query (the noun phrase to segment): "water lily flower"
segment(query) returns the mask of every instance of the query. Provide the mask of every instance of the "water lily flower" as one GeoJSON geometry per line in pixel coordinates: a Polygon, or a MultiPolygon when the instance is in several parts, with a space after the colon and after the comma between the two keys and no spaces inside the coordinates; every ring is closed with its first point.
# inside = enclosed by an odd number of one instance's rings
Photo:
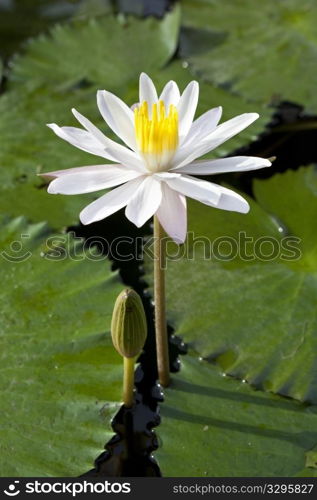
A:
{"type": "Polygon", "coordinates": [[[222,111],[221,107],[213,108],[194,120],[200,85],[195,81],[190,82],[181,95],[175,81],[168,82],[159,97],[152,80],[143,72],[140,77],[139,102],[131,108],[112,93],[101,89],[97,94],[97,103],[101,114],[107,124],[126,146],[120,144],[108,138],[84,116],[73,108],[72,112],[83,128],[61,127],[55,124],[48,125],[58,136],[78,148],[114,163],[73,168],[42,174],[53,178],[48,187],[48,193],[71,195],[93,192],[119,186],[89,204],[80,214],[82,224],[89,224],[103,219],[124,207],[127,218],[139,227],[155,214],[166,232],[178,243],[184,242],[187,231],[187,220],[186,197],[192,198],[212,207],[244,213],[249,212],[249,206],[245,198],[227,188],[192,176],[252,170],[270,166],[270,160],[256,157],[239,156],[210,160],[196,160],[201,156],[209,152],[243,130],[259,117],[258,113],[245,113],[218,125],[222,111]]]}

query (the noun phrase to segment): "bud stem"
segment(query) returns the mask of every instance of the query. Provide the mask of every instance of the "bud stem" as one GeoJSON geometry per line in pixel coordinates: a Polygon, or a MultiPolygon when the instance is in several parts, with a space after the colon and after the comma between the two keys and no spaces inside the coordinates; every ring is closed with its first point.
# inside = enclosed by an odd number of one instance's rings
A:
{"type": "Polygon", "coordinates": [[[128,408],[132,407],[134,402],[134,398],[133,394],[134,388],[134,370],[136,357],[131,358],[123,357],[124,363],[123,389],[123,398],[124,406],[128,408]]]}
{"type": "Polygon", "coordinates": [[[167,387],[170,383],[169,362],[168,341],[166,320],[165,303],[165,275],[166,253],[165,243],[163,239],[164,235],[163,229],[157,217],[154,215],[154,294],[155,316],[156,345],[157,353],[157,362],[159,381],[163,387],[167,387]]]}

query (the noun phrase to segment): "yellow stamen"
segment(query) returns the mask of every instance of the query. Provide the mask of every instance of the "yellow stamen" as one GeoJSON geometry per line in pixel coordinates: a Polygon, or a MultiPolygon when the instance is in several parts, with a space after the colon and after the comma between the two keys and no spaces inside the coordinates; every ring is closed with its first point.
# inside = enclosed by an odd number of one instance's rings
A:
{"type": "Polygon", "coordinates": [[[169,107],[168,114],[166,114],[165,106],[163,101],[159,101],[159,103],[152,106],[152,115],[151,119],[149,118],[148,105],[145,100],[140,106],[135,109],[135,127],[136,137],[139,149],[143,153],[161,154],[165,151],[175,151],[178,145],[178,115],[176,107],[172,103],[169,107]]]}

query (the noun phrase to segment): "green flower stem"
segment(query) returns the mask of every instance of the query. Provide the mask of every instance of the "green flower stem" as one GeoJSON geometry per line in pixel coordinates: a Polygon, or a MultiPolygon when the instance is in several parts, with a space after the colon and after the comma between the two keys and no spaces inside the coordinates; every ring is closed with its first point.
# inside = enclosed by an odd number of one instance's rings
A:
{"type": "Polygon", "coordinates": [[[157,362],[159,381],[163,387],[167,387],[170,383],[168,343],[165,305],[165,275],[166,253],[165,243],[163,239],[164,235],[163,229],[157,217],[154,215],[154,295],[155,317],[156,344],[157,354],[157,362]]]}
{"type": "Polygon", "coordinates": [[[132,408],[134,401],[134,397],[133,393],[134,389],[134,370],[136,357],[128,358],[123,356],[124,364],[123,389],[123,398],[124,406],[128,408],[132,408]]]}

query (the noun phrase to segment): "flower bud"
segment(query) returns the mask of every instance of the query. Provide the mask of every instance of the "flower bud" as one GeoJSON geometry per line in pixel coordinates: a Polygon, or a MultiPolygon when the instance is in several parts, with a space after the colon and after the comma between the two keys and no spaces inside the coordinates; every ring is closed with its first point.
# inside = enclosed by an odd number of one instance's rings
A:
{"type": "Polygon", "coordinates": [[[147,334],[147,324],[143,305],[139,296],[134,290],[126,289],[120,293],[116,300],[112,316],[111,333],[113,344],[118,353],[127,358],[132,358],[137,356],[141,351],[145,342],[147,334]]]}

